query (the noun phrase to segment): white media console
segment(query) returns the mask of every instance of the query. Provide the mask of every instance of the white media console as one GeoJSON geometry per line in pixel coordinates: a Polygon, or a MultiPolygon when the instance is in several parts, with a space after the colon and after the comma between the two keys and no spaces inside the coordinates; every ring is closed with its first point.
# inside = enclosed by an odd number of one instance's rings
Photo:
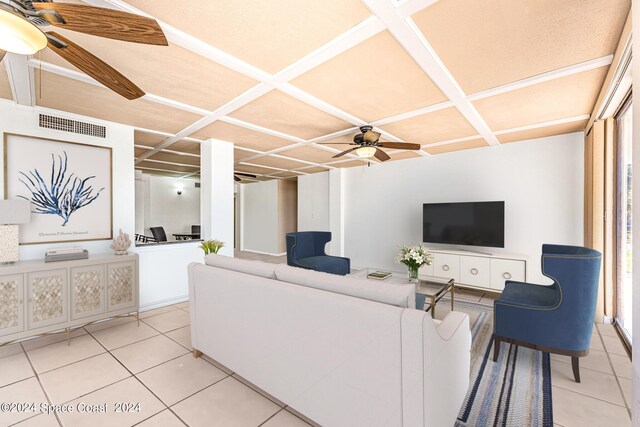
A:
{"type": "Polygon", "coordinates": [[[420,273],[429,276],[454,278],[456,285],[465,286],[498,292],[503,291],[506,280],[526,281],[527,263],[527,257],[518,255],[496,254],[486,254],[457,250],[428,249],[433,254],[434,258],[432,265],[421,267],[420,273]]]}

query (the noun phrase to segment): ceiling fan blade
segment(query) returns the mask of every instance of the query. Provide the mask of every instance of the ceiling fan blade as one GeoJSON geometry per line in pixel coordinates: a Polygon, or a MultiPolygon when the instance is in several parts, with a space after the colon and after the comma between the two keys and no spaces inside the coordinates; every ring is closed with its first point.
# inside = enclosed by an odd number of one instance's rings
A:
{"type": "Polygon", "coordinates": [[[258,176],[251,174],[236,172],[234,172],[234,175],[247,177],[251,178],[255,178],[258,176]]]}
{"type": "Polygon", "coordinates": [[[379,143],[378,146],[387,148],[396,149],[416,150],[420,150],[421,148],[421,144],[409,143],[385,142],[382,142],[384,143],[379,143]]]}
{"type": "Polygon", "coordinates": [[[47,20],[51,25],[96,36],[137,43],[167,46],[168,43],[164,34],[158,23],[153,19],[121,11],[79,4],[74,4],[43,2],[34,2],[33,6],[38,11],[55,11],[63,18],[64,22],[59,22],[54,15],[42,13],[41,17],[47,20]]]}
{"type": "Polygon", "coordinates": [[[363,138],[365,142],[370,143],[372,143],[377,142],[381,135],[380,133],[369,130],[363,134],[363,138]]]}
{"type": "Polygon", "coordinates": [[[357,148],[352,148],[337,154],[333,156],[332,157],[332,158],[336,158],[341,157],[353,151],[354,151],[360,147],[355,147],[357,148]]]}
{"type": "Polygon", "coordinates": [[[130,100],[136,99],[146,94],[141,89],[119,72],[89,52],[62,36],[54,32],[49,32],[48,34],[65,43],[67,48],[60,48],[53,42],[49,39],[48,47],[63,58],[91,77],[122,96],[130,100]]]}
{"type": "Polygon", "coordinates": [[[242,181],[241,178],[238,177],[234,175],[234,181],[238,182],[241,181],[242,181]]]}
{"type": "Polygon", "coordinates": [[[390,159],[390,158],[385,152],[378,148],[377,148],[375,153],[374,156],[379,160],[382,162],[383,162],[390,159]]]}

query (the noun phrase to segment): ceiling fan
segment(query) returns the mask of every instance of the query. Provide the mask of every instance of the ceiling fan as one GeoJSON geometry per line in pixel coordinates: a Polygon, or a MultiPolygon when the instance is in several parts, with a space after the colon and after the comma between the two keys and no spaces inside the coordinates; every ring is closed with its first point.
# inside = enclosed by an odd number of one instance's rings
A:
{"type": "Polygon", "coordinates": [[[137,43],[164,46],[168,45],[165,35],[157,22],[153,19],[133,14],[110,9],[79,4],[61,3],[54,3],[50,0],[33,1],[29,0],[0,0],[0,60],[9,52],[25,55],[32,55],[47,47],[85,73],[113,91],[130,100],[143,96],[145,92],[112,67],[89,52],[58,33],[51,31],[42,31],[42,27],[53,26],[105,38],[137,43]]]}
{"type": "Polygon", "coordinates": [[[381,134],[372,130],[373,126],[360,126],[361,133],[354,136],[353,143],[319,143],[328,145],[337,144],[343,144],[356,146],[335,155],[331,158],[337,158],[353,152],[361,158],[368,158],[375,157],[382,162],[391,159],[381,148],[413,150],[421,150],[421,144],[410,143],[390,142],[379,142],[381,134]]]}
{"type": "Polygon", "coordinates": [[[235,172],[234,173],[234,181],[239,182],[239,181],[243,181],[242,177],[257,178],[257,176],[255,175],[245,173],[235,172]]]}

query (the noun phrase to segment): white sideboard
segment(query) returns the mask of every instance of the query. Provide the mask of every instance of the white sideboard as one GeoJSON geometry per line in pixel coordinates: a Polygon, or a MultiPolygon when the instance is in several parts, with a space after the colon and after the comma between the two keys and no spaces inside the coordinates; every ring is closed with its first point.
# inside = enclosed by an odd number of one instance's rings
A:
{"type": "Polygon", "coordinates": [[[136,254],[122,256],[108,255],[95,255],[88,259],[47,263],[41,260],[20,262],[13,264],[0,266],[0,344],[56,331],[67,330],[107,318],[138,312],[139,287],[138,274],[138,258],[136,254]]]}
{"type": "Polygon", "coordinates": [[[421,275],[453,278],[457,285],[465,286],[498,292],[503,291],[506,280],[526,281],[527,256],[496,254],[492,255],[465,251],[441,250],[428,250],[434,255],[433,263],[427,266],[423,266],[420,271],[421,275]]]}

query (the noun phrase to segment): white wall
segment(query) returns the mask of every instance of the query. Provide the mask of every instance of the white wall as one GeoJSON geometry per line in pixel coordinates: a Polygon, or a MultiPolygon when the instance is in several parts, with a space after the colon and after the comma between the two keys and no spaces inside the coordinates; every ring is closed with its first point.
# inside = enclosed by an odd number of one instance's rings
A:
{"type": "MultiPolygon", "coordinates": [[[[134,170],[134,130],[129,126],[113,123],[38,107],[34,108],[18,107],[11,102],[0,100],[0,132],[60,140],[112,148],[112,184],[113,196],[112,203],[113,233],[117,235],[119,228],[133,236],[135,229],[134,170]],[[42,113],[89,122],[107,127],[107,138],[100,138],[42,128],[38,124],[38,115],[42,113]]],[[[46,250],[51,247],[62,247],[72,245],[81,245],[93,253],[103,253],[110,252],[110,240],[74,243],[55,243],[36,245],[20,246],[20,259],[25,260],[43,258],[46,250]]],[[[0,191],[4,198],[4,174],[0,174],[0,191]]],[[[4,146],[0,143],[0,158],[4,158],[4,146]]]]}
{"type": "Polygon", "coordinates": [[[316,174],[303,175],[298,177],[298,231],[330,231],[330,179],[329,172],[314,173],[316,174]]]}
{"type": "MultiPolygon", "coordinates": [[[[153,175],[142,175],[148,182],[148,206],[145,210],[144,229],[144,235],[151,236],[150,227],[163,226],[169,240],[174,240],[173,233],[190,233],[192,225],[200,225],[200,188],[195,187],[196,180],[190,179],[184,179],[153,175]],[[177,188],[182,188],[182,195],[177,194],[177,188]]],[[[144,204],[146,191],[141,194],[136,192],[136,205],[144,204]]]]}
{"type": "MultiPolygon", "coordinates": [[[[640,426],[640,344],[640,297],[640,274],[636,273],[640,271],[640,236],[636,220],[633,225],[636,230],[633,234],[633,264],[632,268],[634,272],[633,279],[633,344],[633,350],[632,402],[630,406],[634,426],[640,426]]],[[[633,79],[633,102],[634,106],[633,117],[633,151],[632,155],[636,163],[633,177],[632,192],[633,211],[637,219],[640,211],[640,173],[638,173],[638,159],[640,159],[640,78],[637,78],[640,67],[640,55],[634,54],[632,66],[636,76],[633,79]]],[[[640,47],[640,19],[636,18],[640,16],[640,1],[632,1],[632,14],[635,18],[632,22],[632,46],[640,47]]]]}
{"type": "Polygon", "coordinates": [[[485,248],[487,252],[523,254],[529,257],[528,281],[549,283],[540,273],[539,260],[542,243],[582,245],[583,238],[583,133],[577,133],[529,141],[375,165],[369,168],[351,168],[346,171],[345,188],[345,255],[351,258],[353,266],[362,267],[368,266],[398,270],[403,267],[394,263],[397,245],[421,242],[422,236],[422,203],[505,200],[505,249],[485,248]]]}
{"type": "Polygon", "coordinates": [[[241,220],[242,232],[241,236],[242,240],[241,249],[271,254],[278,254],[278,180],[271,180],[242,185],[240,186],[240,190],[242,211],[241,220]]]}

